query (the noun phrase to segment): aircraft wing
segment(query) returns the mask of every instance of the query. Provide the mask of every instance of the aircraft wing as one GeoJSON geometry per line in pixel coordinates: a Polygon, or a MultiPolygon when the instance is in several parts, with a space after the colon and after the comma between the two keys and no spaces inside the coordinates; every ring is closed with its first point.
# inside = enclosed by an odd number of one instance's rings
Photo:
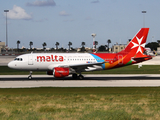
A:
{"type": "Polygon", "coordinates": [[[78,64],[68,65],[72,68],[77,67],[93,67],[93,65],[101,65],[107,62],[98,62],[96,63],[88,63],[82,64],[78,64]]]}
{"type": "Polygon", "coordinates": [[[106,62],[99,62],[95,63],[89,63],[77,64],[65,65],[61,65],[57,67],[69,67],[75,70],[76,71],[80,71],[86,69],[88,67],[94,67],[94,65],[99,65],[100,66],[105,63],[108,63],[106,62]]]}

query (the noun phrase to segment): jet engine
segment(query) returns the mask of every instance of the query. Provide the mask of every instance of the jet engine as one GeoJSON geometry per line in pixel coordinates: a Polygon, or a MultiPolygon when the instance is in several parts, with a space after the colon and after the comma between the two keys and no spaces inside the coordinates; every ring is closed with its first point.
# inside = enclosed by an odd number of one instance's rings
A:
{"type": "Polygon", "coordinates": [[[69,75],[70,71],[70,69],[69,68],[61,67],[56,67],[52,69],[54,70],[52,71],[47,71],[48,76],[49,75],[53,75],[55,77],[60,77],[58,78],[62,77],[65,77],[69,75]]]}

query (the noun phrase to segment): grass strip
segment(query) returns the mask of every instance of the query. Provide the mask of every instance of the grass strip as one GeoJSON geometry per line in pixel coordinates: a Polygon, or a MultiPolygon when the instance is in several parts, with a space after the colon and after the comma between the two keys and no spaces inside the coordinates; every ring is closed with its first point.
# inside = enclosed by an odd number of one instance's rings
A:
{"type": "Polygon", "coordinates": [[[9,89],[0,89],[0,119],[21,119],[25,120],[32,119],[38,120],[42,119],[47,120],[53,119],[57,120],[67,120],[65,119],[74,120],[83,120],[87,119],[92,120],[90,119],[107,120],[105,119],[114,120],[125,120],[123,119],[129,120],[152,119],[160,119],[160,87],[130,87],[132,88],[124,87],[121,88],[117,87],[114,88],[110,87],[106,88],[102,88],[96,87],[98,88],[27,88],[21,89],[23,88],[9,89]]]}

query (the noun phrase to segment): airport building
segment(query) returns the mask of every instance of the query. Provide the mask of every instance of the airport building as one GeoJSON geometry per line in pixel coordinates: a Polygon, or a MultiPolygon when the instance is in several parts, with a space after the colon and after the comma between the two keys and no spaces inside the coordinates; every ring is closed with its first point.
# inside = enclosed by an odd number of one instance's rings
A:
{"type": "Polygon", "coordinates": [[[112,46],[112,51],[115,53],[117,53],[123,50],[127,45],[128,44],[116,44],[112,46]]]}
{"type": "Polygon", "coordinates": [[[1,50],[5,48],[5,42],[1,42],[0,40],[0,52],[1,54],[1,50]]]}
{"type": "Polygon", "coordinates": [[[160,47],[157,47],[157,54],[160,55],[160,47]]]}

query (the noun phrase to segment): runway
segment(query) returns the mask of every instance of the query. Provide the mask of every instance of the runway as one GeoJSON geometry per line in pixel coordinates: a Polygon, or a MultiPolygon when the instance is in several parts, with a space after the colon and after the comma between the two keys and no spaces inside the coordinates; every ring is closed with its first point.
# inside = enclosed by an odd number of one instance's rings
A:
{"type": "Polygon", "coordinates": [[[57,79],[53,78],[52,76],[44,75],[33,75],[33,79],[32,80],[28,80],[27,75],[0,75],[0,88],[23,88],[42,87],[159,87],[160,85],[160,75],[158,74],[133,74],[127,75],[113,74],[110,74],[106,75],[84,75],[84,80],[73,80],[71,76],[65,78],[57,79]]]}

